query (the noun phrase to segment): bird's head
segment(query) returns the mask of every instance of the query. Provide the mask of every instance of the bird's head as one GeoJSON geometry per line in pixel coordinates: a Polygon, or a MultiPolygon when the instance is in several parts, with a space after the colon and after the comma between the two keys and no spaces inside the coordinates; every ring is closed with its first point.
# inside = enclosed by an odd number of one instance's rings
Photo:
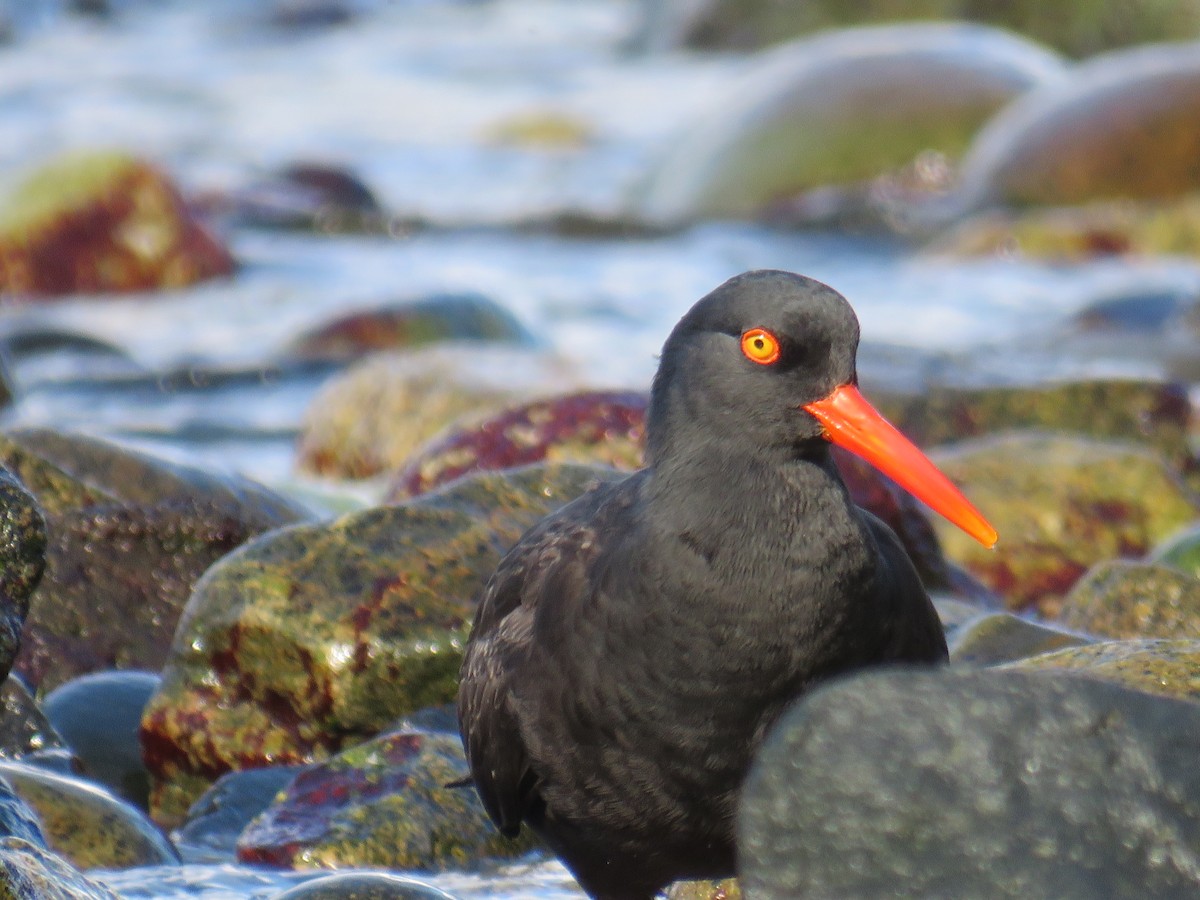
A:
{"type": "Polygon", "coordinates": [[[859,324],[851,306],[839,293],[818,281],[788,272],[765,270],[746,273],[731,279],[697,302],[668,336],[653,386],[647,433],[647,455],[652,465],[706,447],[734,457],[739,453],[797,457],[822,452],[823,441],[832,441],[859,455],[987,546],[995,544],[996,532],[931,461],[874,410],[858,392],[855,360],[859,337],[859,324]]]}

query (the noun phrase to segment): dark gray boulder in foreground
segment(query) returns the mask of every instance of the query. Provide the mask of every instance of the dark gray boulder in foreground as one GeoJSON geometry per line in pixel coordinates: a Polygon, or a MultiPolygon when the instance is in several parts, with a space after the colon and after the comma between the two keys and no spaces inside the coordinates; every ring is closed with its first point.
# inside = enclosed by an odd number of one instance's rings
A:
{"type": "Polygon", "coordinates": [[[1200,704],[1147,695],[1109,684],[1064,676],[948,669],[937,672],[891,671],[844,679],[816,692],[786,714],[766,742],[744,793],[738,833],[742,887],[753,898],[843,898],[894,897],[945,898],[1200,897],[1200,704]]]}

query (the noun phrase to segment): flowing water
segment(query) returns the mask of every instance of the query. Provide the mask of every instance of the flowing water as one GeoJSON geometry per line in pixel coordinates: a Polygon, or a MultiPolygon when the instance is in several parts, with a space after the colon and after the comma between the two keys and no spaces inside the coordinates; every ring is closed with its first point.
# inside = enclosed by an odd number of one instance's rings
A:
{"type": "MultiPolygon", "coordinates": [[[[1200,269],[1186,260],[1105,261],[1066,267],[1003,259],[965,262],[924,256],[882,239],[714,222],[663,236],[579,238],[514,226],[572,211],[610,219],[626,206],[656,155],[746,62],[737,56],[633,52],[647,5],[626,0],[420,0],[344,3],[356,15],[338,27],[299,29],[271,25],[266,2],[118,2],[110,22],[66,15],[52,2],[9,0],[16,37],[0,51],[0,179],[73,148],[118,147],[161,162],[190,193],[222,190],[295,160],[336,162],[361,176],[392,214],[433,224],[410,232],[363,236],[234,229],[227,236],[242,267],[235,278],[179,291],[134,297],[82,297],[0,310],[0,333],[65,331],[98,339],[125,352],[134,365],[73,348],[15,356],[11,366],[22,395],[5,424],[48,424],[115,435],[275,483],[291,480],[295,429],[328,368],[278,364],[291,337],[338,314],[406,297],[457,290],[478,291],[512,311],[543,343],[567,356],[597,385],[646,387],[668,328],[693,301],[732,274],[754,267],[784,267],[826,280],[851,298],[863,322],[863,381],[917,387],[950,371],[955,379],[991,383],[1086,375],[1159,374],[1159,362],[1121,346],[1063,356],[1049,337],[1074,313],[1098,298],[1150,292],[1193,294],[1200,290],[1200,269]],[[503,140],[505,125],[532,116],[568,123],[583,136],[579,145],[536,147],[503,140]]],[[[296,878],[214,865],[105,874],[112,887],[130,898],[267,897],[296,878]]],[[[561,867],[549,864],[491,876],[445,875],[435,882],[461,897],[576,896],[561,867]]]]}

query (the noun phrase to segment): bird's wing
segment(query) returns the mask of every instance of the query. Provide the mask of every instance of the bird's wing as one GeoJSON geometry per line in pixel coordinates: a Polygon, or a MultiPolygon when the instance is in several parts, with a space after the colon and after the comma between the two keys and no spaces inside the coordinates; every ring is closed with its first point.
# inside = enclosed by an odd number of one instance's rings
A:
{"type": "Polygon", "coordinates": [[[569,608],[588,600],[587,565],[597,550],[595,516],[629,480],[599,486],[535,525],[503,559],[483,589],[461,671],[458,699],[459,723],[475,786],[487,812],[504,834],[515,835],[531,804],[538,802],[536,773],[532,771],[522,736],[514,695],[519,688],[523,670],[529,677],[529,649],[539,608],[553,607],[553,615],[570,615],[569,608]]]}

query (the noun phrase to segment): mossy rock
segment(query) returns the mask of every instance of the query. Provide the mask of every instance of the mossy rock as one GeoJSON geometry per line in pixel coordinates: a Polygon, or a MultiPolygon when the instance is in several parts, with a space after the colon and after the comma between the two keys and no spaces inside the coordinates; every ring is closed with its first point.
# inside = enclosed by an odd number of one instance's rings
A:
{"type": "Polygon", "coordinates": [[[1154,544],[1197,516],[1196,500],[1155,452],[1138,445],[1035,432],[1008,432],[940,448],[931,455],[999,531],[999,543],[993,551],[984,548],[950,524],[936,519],[934,523],[948,557],[960,562],[1005,599],[1011,609],[1035,608],[1045,619],[1055,619],[1067,590],[1095,563],[1112,558],[1141,556],[1154,544]]]}
{"type": "Polygon", "coordinates": [[[28,615],[31,596],[40,582],[45,567],[47,537],[45,519],[36,500],[9,471],[0,466],[0,681],[6,678],[18,654],[24,623],[28,615]]]}
{"type": "Polygon", "coordinates": [[[1168,537],[1164,541],[1153,548],[1147,557],[1147,561],[1172,567],[1200,579],[1200,521],[1188,525],[1168,537]]]}
{"type": "Polygon", "coordinates": [[[1200,101],[1200,42],[1134,48],[1097,57],[1073,69],[1068,79],[1035,88],[1009,105],[979,134],[962,164],[962,200],[969,208],[1078,205],[1103,199],[1170,200],[1200,190],[1200,171],[1195,162],[1200,153],[1200,121],[1194,113],[1200,101]]]}
{"type": "Polygon", "coordinates": [[[274,896],[272,900],[456,900],[451,895],[419,880],[390,873],[366,872],[341,872],[306,881],[274,896]]]}
{"type": "Polygon", "coordinates": [[[580,466],[537,466],[471,477],[403,505],[374,508],[327,523],[283,528],[248,544],[212,567],[199,583],[179,623],[160,689],[147,706],[142,728],[145,757],[155,783],[151,806],[157,820],[173,824],[205,786],[225,771],[262,765],[315,762],[373,735],[405,713],[454,699],[461,656],[472,618],[474,597],[505,551],[533,523],[613,472],[580,466]]]}
{"type": "Polygon", "coordinates": [[[998,668],[1046,671],[1083,675],[1117,683],[1129,688],[1155,694],[1191,700],[1200,700],[1200,641],[1189,639],[1134,639],[1102,642],[1059,650],[1006,664],[998,668]]]}
{"type": "Polygon", "coordinates": [[[1169,255],[1200,256],[1200,195],[1190,193],[1185,196],[1156,202],[1138,201],[1101,201],[1068,207],[1054,207],[982,212],[968,217],[931,241],[925,249],[926,254],[959,257],[986,256],[1021,257],[1059,262],[1081,262],[1114,255],[1151,256],[1169,255]]]}
{"type": "Polygon", "coordinates": [[[67,156],[50,163],[30,175],[0,206],[0,296],[45,297],[75,293],[122,292],[174,288],[233,273],[235,263],[229,251],[192,216],[177,188],[156,167],[123,153],[95,152],[67,156]]]}
{"type": "Polygon", "coordinates": [[[346,360],[364,356],[372,352],[420,346],[441,341],[480,341],[532,346],[536,343],[532,335],[510,312],[486,297],[478,294],[446,294],[426,297],[346,314],[313,327],[292,341],[284,352],[285,356],[308,360],[346,360]]]}
{"type": "Polygon", "coordinates": [[[955,158],[964,151],[979,127],[1007,102],[1036,84],[1062,76],[1062,64],[1053,54],[1010,33],[967,24],[923,23],[843,30],[817,35],[765,52],[729,84],[696,121],[685,126],[636,192],[635,207],[641,219],[668,224],[705,218],[747,218],[801,192],[825,186],[859,183],[902,168],[927,150],[955,158]]]}
{"type": "Polygon", "coordinates": [[[368,357],[330,380],[315,397],[302,423],[296,462],[301,471],[337,478],[360,479],[397,471],[417,448],[447,427],[469,415],[481,416],[579,382],[564,360],[528,349],[467,343],[430,345],[407,353],[388,353],[368,357]]]}
{"type": "Polygon", "coordinates": [[[418,449],[391,482],[386,497],[387,502],[399,502],[426,492],[464,475],[482,471],[495,471],[541,462],[602,465],[628,471],[640,468],[643,463],[643,436],[648,398],[640,392],[592,392],[559,395],[504,409],[494,415],[451,428],[418,449]]]}
{"type": "Polygon", "coordinates": [[[99,868],[121,869],[149,865],[175,864],[179,862],[179,854],[153,823],[134,807],[87,781],[50,772],[35,766],[0,761],[0,776],[7,780],[17,795],[34,809],[40,821],[48,846],[80,869],[99,868]]]}
{"type": "Polygon", "coordinates": [[[243,832],[238,841],[239,862],[297,868],[379,867],[428,871],[476,867],[485,860],[519,857],[535,846],[527,828],[521,840],[505,839],[490,821],[473,787],[449,787],[470,774],[458,735],[413,730],[386,734],[347,750],[327,762],[305,770],[243,832]]]}
{"type": "Polygon", "coordinates": [[[1000,431],[1031,429],[1070,433],[1098,438],[1140,442],[1158,450],[1165,459],[1182,472],[1192,467],[1193,457],[1188,438],[1192,410],[1185,385],[1153,380],[1114,379],[1077,381],[1029,386],[970,389],[936,386],[920,396],[876,394],[872,397],[879,409],[919,446],[930,447],[1000,431]]]}
{"type": "Polygon", "coordinates": [[[978,617],[956,631],[950,644],[950,661],[979,666],[985,666],[1012,661],[1067,647],[1083,645],[1090,642],[1089,638],[1006,613],[994,613],[978,617]]]}
{"type": "Polygon", "coordinates": [[[1058,619],[1064,626],[1112,638],[1200,638],[1200,578],[1164,565],[1131,561],[1111,560],[1097,564],[1074,586],[1064,601],[1058,619]]]}
{"type": "Polygon", "coordinates": [[[684,36],[689,45],[712,48],[739,48],[756,47],[819,30],[871,23],[914,20],[963,19],[1008,29],[1074,56],[1085,57],[1112,48],[1157,41],[1188,40],[1200,32],[1200,5],[1193,0],[1065,0],[1052,4],[1031,0],[997,3],[986,0],[858,0],[849,4],[843,0],[808,0],[802,3],[786,3],[775,0],[713,0],[692,16],[684,36]]]}
{"type": "Polygon", "coordinates": [[[731,879],[677,882],[671,885],[667,893],[667,900],[742,900],[743,895],[737,879],[731,879]]]}
{"type": "Polygon", "coordinates": [[[125,668],[158,669],[163,662],[178,617],[196,579],[211,563],[255,534],[305,517],[307,511],[264,487],[241,477],[219,475],[165,461],[97,438],[45,429],[18,429],[0,435],[0,463],[8,465],[45,510],[49,532],[45,572],[31,599],[14,669],[36,687],[48,690],[80,674],[100,669],[125,668]]]}

